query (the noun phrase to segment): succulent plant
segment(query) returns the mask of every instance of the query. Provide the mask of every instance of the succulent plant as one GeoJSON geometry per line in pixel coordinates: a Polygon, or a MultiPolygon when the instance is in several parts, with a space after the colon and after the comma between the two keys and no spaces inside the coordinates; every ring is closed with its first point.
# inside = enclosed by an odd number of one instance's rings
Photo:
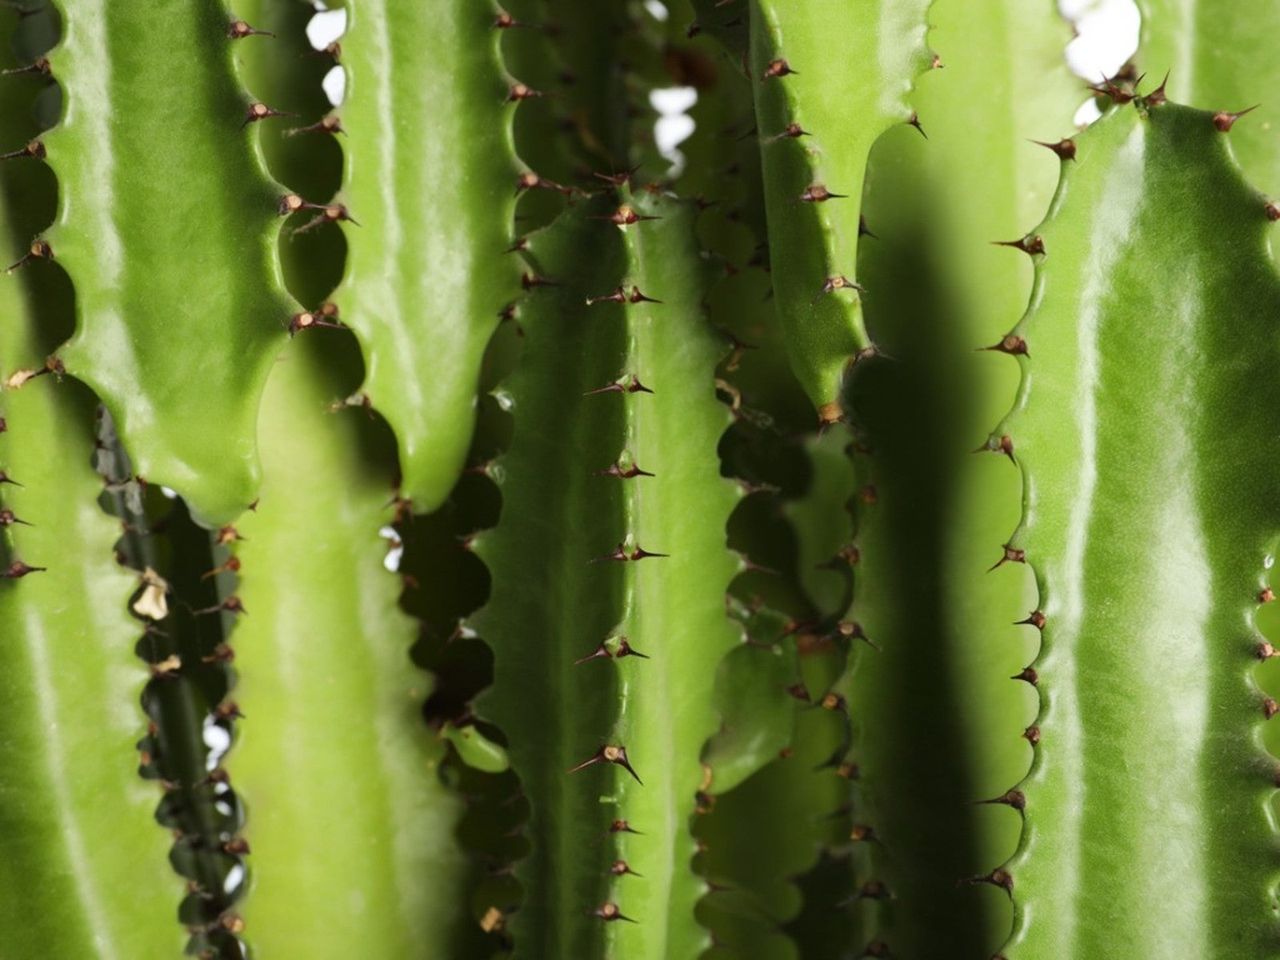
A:
{"type": "Polygon", "coordinates": [[[1280,284],[1268,237],[1280,160],[1268,107],[1273,11],[1141,0],[1142,43],[1114,77],[1072,78],[1063,55],[1071,31],[1050,0],[442,0],[434,5],[345,0],[343,35],[312,43],[324,6],[311,0],[0,1],[0,231],[10,263],[0,295],[0,958],[438,958],[1135,960],[1280,958],[1276,657],[1275,585],[1280,284]],[[692,130],[676,143],[662,114],[673,87],[690,89],[692,130]],[[1086,96],[1101,118],[1074,125],[1086,96]]]}

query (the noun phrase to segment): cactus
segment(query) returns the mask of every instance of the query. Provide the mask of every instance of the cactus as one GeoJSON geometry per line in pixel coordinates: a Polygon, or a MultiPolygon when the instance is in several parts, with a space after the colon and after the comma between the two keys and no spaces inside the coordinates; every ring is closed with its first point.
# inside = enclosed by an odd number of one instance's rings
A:
{"type": "Polygon", "coordinates": [[[195,1],[0,0],[0,228],[12,265],[0,288],[0,958],[163,957],[185,954],[213,960],[346,957],[1032,960],[1280,958],[1276,790],[1274,543],[1280,523],[1271,412],[1280,285],[1266,232],[1280,208],[1249,185],[1277,188],[1266,96],[1268,11],[1146,0],[1138,71],[1072,81],[1062,56],[1069,32],[1049,0],[508,0],[346,0],[347,33],[311,45],[312,0],[195,1]],[[669,86],[694,88],[693,134],[674,147],[653,127],[669,86]],[[1090,84],[1105,114],[1082,133],[1069,125],[1090,84]],[[321,80],[340,67],[346,100],[330,104],[321,80]]]}

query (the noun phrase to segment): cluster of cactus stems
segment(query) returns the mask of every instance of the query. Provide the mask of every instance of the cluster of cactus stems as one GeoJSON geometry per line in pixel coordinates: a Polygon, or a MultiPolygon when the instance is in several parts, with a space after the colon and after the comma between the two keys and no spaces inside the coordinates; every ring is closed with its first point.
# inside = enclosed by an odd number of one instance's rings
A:
{"type": "Polygon", "coordinates": [[[0,232],[10,267],[0,289],[0,958],[438,958],[1135,960],[1280,958],[1279,739],[1272,564],[1280,520],[1280,285],[1268,238],[1280,176],[1272,103],[1280,8],[1142,0],[1142,41],[1132,64],[1088,89],[1063,60],[1070,29],[1050,0],[345,0],[346,33],[321,50],[307,36],[321,5],[305,0],[0,0],[0,232]],[[655,92],[692,86],[694,132],[674,151],[655,137],[655,92]],[[1087,96],[1103,115],[1083,130],[1072,119],[1087,96]],[[322,83],[338,67],[346,87],[335,107],[322,83]]]}

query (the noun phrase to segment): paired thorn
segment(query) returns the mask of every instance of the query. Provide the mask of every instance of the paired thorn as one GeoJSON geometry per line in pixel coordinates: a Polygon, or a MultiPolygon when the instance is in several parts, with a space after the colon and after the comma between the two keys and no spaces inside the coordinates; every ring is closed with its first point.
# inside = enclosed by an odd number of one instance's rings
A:
{"type": "Polygon", "coordinates": [[[302,311],[292,316],[287,326],[288,333],[291,338],[304,329],[319,328],[345,329],[345,324],[324,320],[319,314],[308,311],[302,311]]]}
{"type": "Polygon", "coordinates": [[[821,203],[831,199],[844,198],[848,196],[830,192],[826,186],[820,183],[816,183],[807,187],[802,193],[799,198],[802,202],[821,203]]]}
{"type": "Polygon", "coordinates": [[[649,659],[648,655],[639,652],[632,647],[627,636],[607,637],[593,652],[574,661],[575,666],[601,657],[606,659],[615,658],[619,659],[629,656],[634,656],[644,659],[649,659]]]}
{"type": "Polygon", "coordinates": [[[268,31],[260,30],[254,28],[247,22],[240,19],[236,19],[231,21],[228,27],[227,36],[234,40],[256,35],[275,37],[275,34],[268,31]]]}
{"type": "Polygon", "coordinates": [[[46,149],[43,143],[39,139],[29,141],[24,147],[6,153],[0,154],[0,160],[18,159],[20,158],[45,159],[46,155],[46,149]]]}
{"type": "Polygon", "coordinates": [[[571,774],[599,763],[612,763],[625,769],[642,786],[643,782],[631,765],[624,746],[604,745],[591,757],[566,771],[571,774]]]}
{"type": "Polygon", "coordinates": [[[787,60],[782,58],[778,58],[770,61],[762,73],[761,81],[775,78],[779,78],[799,73],[791,68],[787,60]]]}
{"type": "Polygon", "coordinates": [[[586,298],[585,302],[588,307],[600,303],[608,302],[624,304],[650,303],[661,304],[663,301],[652,298],[642,293],[638,286],[632,285],[629,292],[622,286],[618,286],[610,293],[586,298]]]}
{"type": "Polygon", "coordinates": [[[1260,106],[1257,104],[1238,112],[1219,112],[1214,114],[1213,119],[1213,124],[1218,131],[1225,133],[1229,132],[1237,121],[1242,117],[1256,109],[1260,106]]]}
{"type": "Polygon", "coordinates": [[[250,124],[274,117],[297,116],[293,113],[277,110],[264,103],[255,101],[247,107],[245,116],[240,126],[241,130],[250,124]]]}
{"type": "Polygon", "coordinates": [[[306,208],[320,211],[315,217],[293,231],[293,237],[308,232],[325,223],[349,222],[356,226],[360,226],[359,222],[352,217],[345,205],[337,203],[321,205],[307,204],[306,208]]]}
{"type": "Polygon", "coordinates": [[[1056,142],[1048,142],[1035,140],[1029,141],[1046,148],[1055,153],[1061,160],[1066,161],[1074,160],[1077,153],[1077,146],[1073,139],[1065,138],[1056,142]]]}
{"type": "Polygon", "coordinates": [[[515,192],[517,196],[529,190],[536,189],[545,189],[560,193],[567,197],[572,195],[572,188],[560,184],[547,178],[542,177],[533,171],[525,171],[517,176],[515,192]]]}
{"type": "Polygon", "coordinates": [[[629,374],[612,383],[586,392],[583,396],[589,396],[614,392],[636,393],[641,392],[651,394],[655,392],[641,383],[638,377],[633,374],[629,374]]]}
{"type": "Polygon", "coordinates": [[[1133,92],[1117,85],[1111,80],[1107,78],[1102,86],[1089,85],[1087,88],[1098,95],[1108,97],[1114,104],[1123,106],[1133,101],[1136,96],[1133,92]]]}
{"type": "Polygon", "coordinates": [[[608,561],[619,561],[624,562],[637,561],[652,557],[668,557],[669,554],[649,552],[637,545],[633,547],[628,552],[626,542],[619,544],[612,552],[606,555],[591,559],[589,563],[608,561]]]}
{"type": "Polygon", "coordinates": [[[49,76],[51,75],[51,68],[49,60],[44,57],[39,57],[30,64],[23,66],[7,69],[0,71],[0,76],[28,74],[28,73],[49,76]]]}
{"type": "Polygon", "coordinates": [[[543,93],[521,82],[517,81],[510,85],[506,99],[506,102],[519,102],[528,99],[543,97],[543,93]]]}
{"type": "Polygon", "coordinates": [[[1038,610],[1034,610],[1025,620],[1016,621],[1013,625],[1032,625],[1038,630],[1043,630],[1047,620],[1044,614],[1038,610]]]}
{"type": "Polygon", "coordinates": [[[1014,454],[1014,446],[1011,437],[1006,434],[998,438],[993,435],[989,437],[987,441],[972,452],[976,453],[993,452],[1005,454],[1012,463],[1017,463],[1014,454]]]}
{"type": "Polygon", "coordinates": [[[986,800],[978,801],[978,805],[1005,805],[1019,811],[1025,810],[1026,804],[1026,799],[1025,795],[1022,791],[1015,789],[1010,789],[1005,793],[998,797],[986,800]]]}
{"type": "Polygon", "coordinates": [[[45,572],[47,568],[28,565],[24,562],[19,560],[14,560],[0,574],[0,578],[7,579],[20,579],[32,573],[39,572],[45,572]]]}
{"type": "Polygon", "coordinates": [[[1025,563],[1026,561],[1025,550],[1014,547],[1006,543],[1003,547],[1003,556],[986,571],[990,572],[994,570],[1008,562],[1025,563]]]}
{"type": "Polygon", "coordinates": [[[286,131],[285,135],[291,137],[303,134],[315,132],[333,134],[346,134],[339,117],[333,114],[325,115],[321,120],[306,126],[293,128],[286,131]]]}
{"type": "MultiPolygon", "coordinates": [[[[812,135],[798,123],[794,122],[790,122],[784,127],[782,131],[767,138],[764,143],[774,143],[786,139],[796,139],[805,136],[812,135]]],[[[755,133],[755,127],[748,134],[744,134],[740,139],[744,139],[751,133],[755,133]]]]}
{"type": "Polygon", "coordinates": [[[996,886],[1006,891],[1006,893],[1011,893],[1013,888],[1013,878],[1009,871],[1002,868],[998,868],[987,874],[970,878],[968,882],[972,884],[979,884],[984,883],[996,886]]]}
{"type": "Polygon", "coordinates": [[[619,905],[610,901],[602,904],[591,912],[593,916],[606,922],[620,921],[633,922],[637,922],[635,920],[622,914],[619,905]]]}
{"type": "Polygon", "coordinates": [[[595,471],[593,475],[598,476],[608,476],[623,479],[629,479],[637,477],[655,477],[654,473],[641,469],[628,455],[624,456],[604,470],[595,471]]]}
{"type": "Polygon", "coordinates": [[[1038,235],[1029,235],[1014,241],[992,241],[993,245],[1004,246],[1019,250],[1029,255],[1043,255],[1045,251],[1043,239],[1038,235]]]}
{"type": "Polygon", "coordinates": [[[47,241],[38,238],[33,241],[28,250],[20,259],[8,267],[6,272],[11,273],[36,260],[53,258],[53,252],[47,241]]]}
{"type": "Polygon", "coordinates": [[[591,219],[606,220],[620,227],[625,227],[639,222],[657,220],[662,218],[656,216],[639,214],[634,208],[626,204],[621,204],[613,213],[606,217],[595,217],[591,219]]]}
{"type": "Polygon", "coordinates": [[[1017,356],[1029,356],[1026,340],[1017,334],[1009,333],[998,343],[989,347],[978,348],[982,351],[995,351],[1017,356]]]}
{"type": "Polygon", "coordinates": [[[820,292],[810,304],[816,303],[821,296],[843,290],[853,290],[863,294],[866,288],[842,275],[835,275],[825,279],[820,292]]]}
{"type": "Polygon", "coordinates": [[[1143,98],[1143,102],[1150,108],[1157,107],[1166,103],[1168,98],[1167,97],[1166,88],[1170,73],[1166,72],[1165,76],[1158,87],[1153,90],[1150,94],[1143,98]]]}
{"type": "Polygon", "coordinates": [[[33,526],[29,522],[22,520],[16,516],[12,510],[7,508],[2,508],[0,511],[0,527],[8,527],[16,524],[18,525],[33,526]]]}
{"type": "Polygon", "coordinates": [[[876,650],[880,650],[879,646],[867,636],[862,626],[856,621],[841,621],[835,626],[834,634],[849,640],[861,640],[876,650]]]}

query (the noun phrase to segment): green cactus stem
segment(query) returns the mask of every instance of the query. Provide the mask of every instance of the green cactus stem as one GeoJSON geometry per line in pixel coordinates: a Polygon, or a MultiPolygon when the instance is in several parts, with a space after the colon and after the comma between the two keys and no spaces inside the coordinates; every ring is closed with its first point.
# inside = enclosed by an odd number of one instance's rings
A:
{"type": "Polygon", "coordinates": [[[543,93],[506,74],[499,53],[503,13],[494,3],[450,0],[445,4],[394,4],[386,0],[355,0],[348,4],[349,29],[341,44],[349,94],[341,110],[347,166],[341,200],[363,226],[350,226],[347,276],[334,298],[362,343],[368,367],[364,390],[375,408],[388,420],[398,438],[403,493],[419,511],[433,510],[444,501],[463,467],[473,431],[482,357],[503,312],[520,294],[521,264],[510,248],[517,193],[538,184],[517,162],[512,143],[512,117],[518,103],[543,93]]]}
{"type": "Polygon", "coordinates": [[[527,897],[511,924],[518,956],[623,954],[637,958],[695,954],[706,941],[693,913],[704,884],[692,872],[694,795],[709,775],[698,762],[703,743],[717,727],[713,696],[717,665],[738,640],[724,610],[724,593],[736,563],[724,547],[725,525],[736,498],[711,453],[729,418],[713,393],[718,340],[702,318],[703,269],[692,235],[693,206],[656,194],[636,194],[621,186],[620,197],[577,204],[545,232],[529,239],[527,255],[545,282],[519,311],[526,344],[520,367],[505,391],[514,420],[513,447],[491,470],[503,493],[503,520],[475,544],[493,575],[494,593],[474,624],[495,649],[495,680],[480,709],[503,729],[532,807],[531,856],[518,867],[527,897]]]}
{"type": "Polygon", "coordinates": [[[255,499],[258,474],[254,430],[261,390],[295,308],[282,287],[274,249],[282,192],[265,174],[255,127],[275,121],[275,109],[245,95],[234,68],[234,47],[265,38],[235,36],[230,15],[222,0],[167,5],[163,13],[149,4],[121,4],[92,0],[63,0],[64,38],[49,60],[65,94],[62,122],[43,141],[59,182],[60,208],[56,224],[32,245],[28,257],[53,257],[66,268],[76,288],[77,332],[57,354],[66,371],[92,386],[110,411],[141,476],[182,492],[201,521],[215,526],[232,520],[255,499]]]}
{"type": "Polygon", "coordinates": [[[1024,520],[1002,556],[1033,565],[1040,590],[1042,650],[1023,675],[1041,694],[1033,769],[1016,788],[1026,801],[1020,852],[987,879],[1012,891],[1016,912],[1013,936],[1001,952],[1010,960],[1109,956],[1259,958],[1280,953],[1275,886],[1280,874],[1275,831],[1265,809],[1275,790],[1275,761],[1260,748],[1260,727],[1277,709],[1250,680],[1255,665],[1272,652],[1253,624],[1280,521],[1272,417],[1278,348],[1272,321],[1280,310],[1280,284],[1268,249],[1266,202],[1242,178],[1214,113],[1176,106],[1155,95],[1116,107],[1078,138],[1049,217],[1030,234],[1042,242],[1031,308],[1011,334],[1026,342],[1023,387],[1016,409],[995,435],[1009,435],[1026,480],[1024,520]]]}
{"type": "Polygon", "coordinates": [[[929,67],[932,58],[925,45],[927,0],[880,0],[852,5],[836,0],[815,0],[801,4],[768,0],[736,0],[720,13],[742,17],[750,5],[749,74],[755,85],[756,127],[762,158],[775,291],[792,367],[824,422],[839,420],[840,384],[851,359],[875,351],[866,333],[856,275],[862,189],[870,148],[879,135],[898,123],[918,123],[906,99],[917,76],[929,67]]]}

